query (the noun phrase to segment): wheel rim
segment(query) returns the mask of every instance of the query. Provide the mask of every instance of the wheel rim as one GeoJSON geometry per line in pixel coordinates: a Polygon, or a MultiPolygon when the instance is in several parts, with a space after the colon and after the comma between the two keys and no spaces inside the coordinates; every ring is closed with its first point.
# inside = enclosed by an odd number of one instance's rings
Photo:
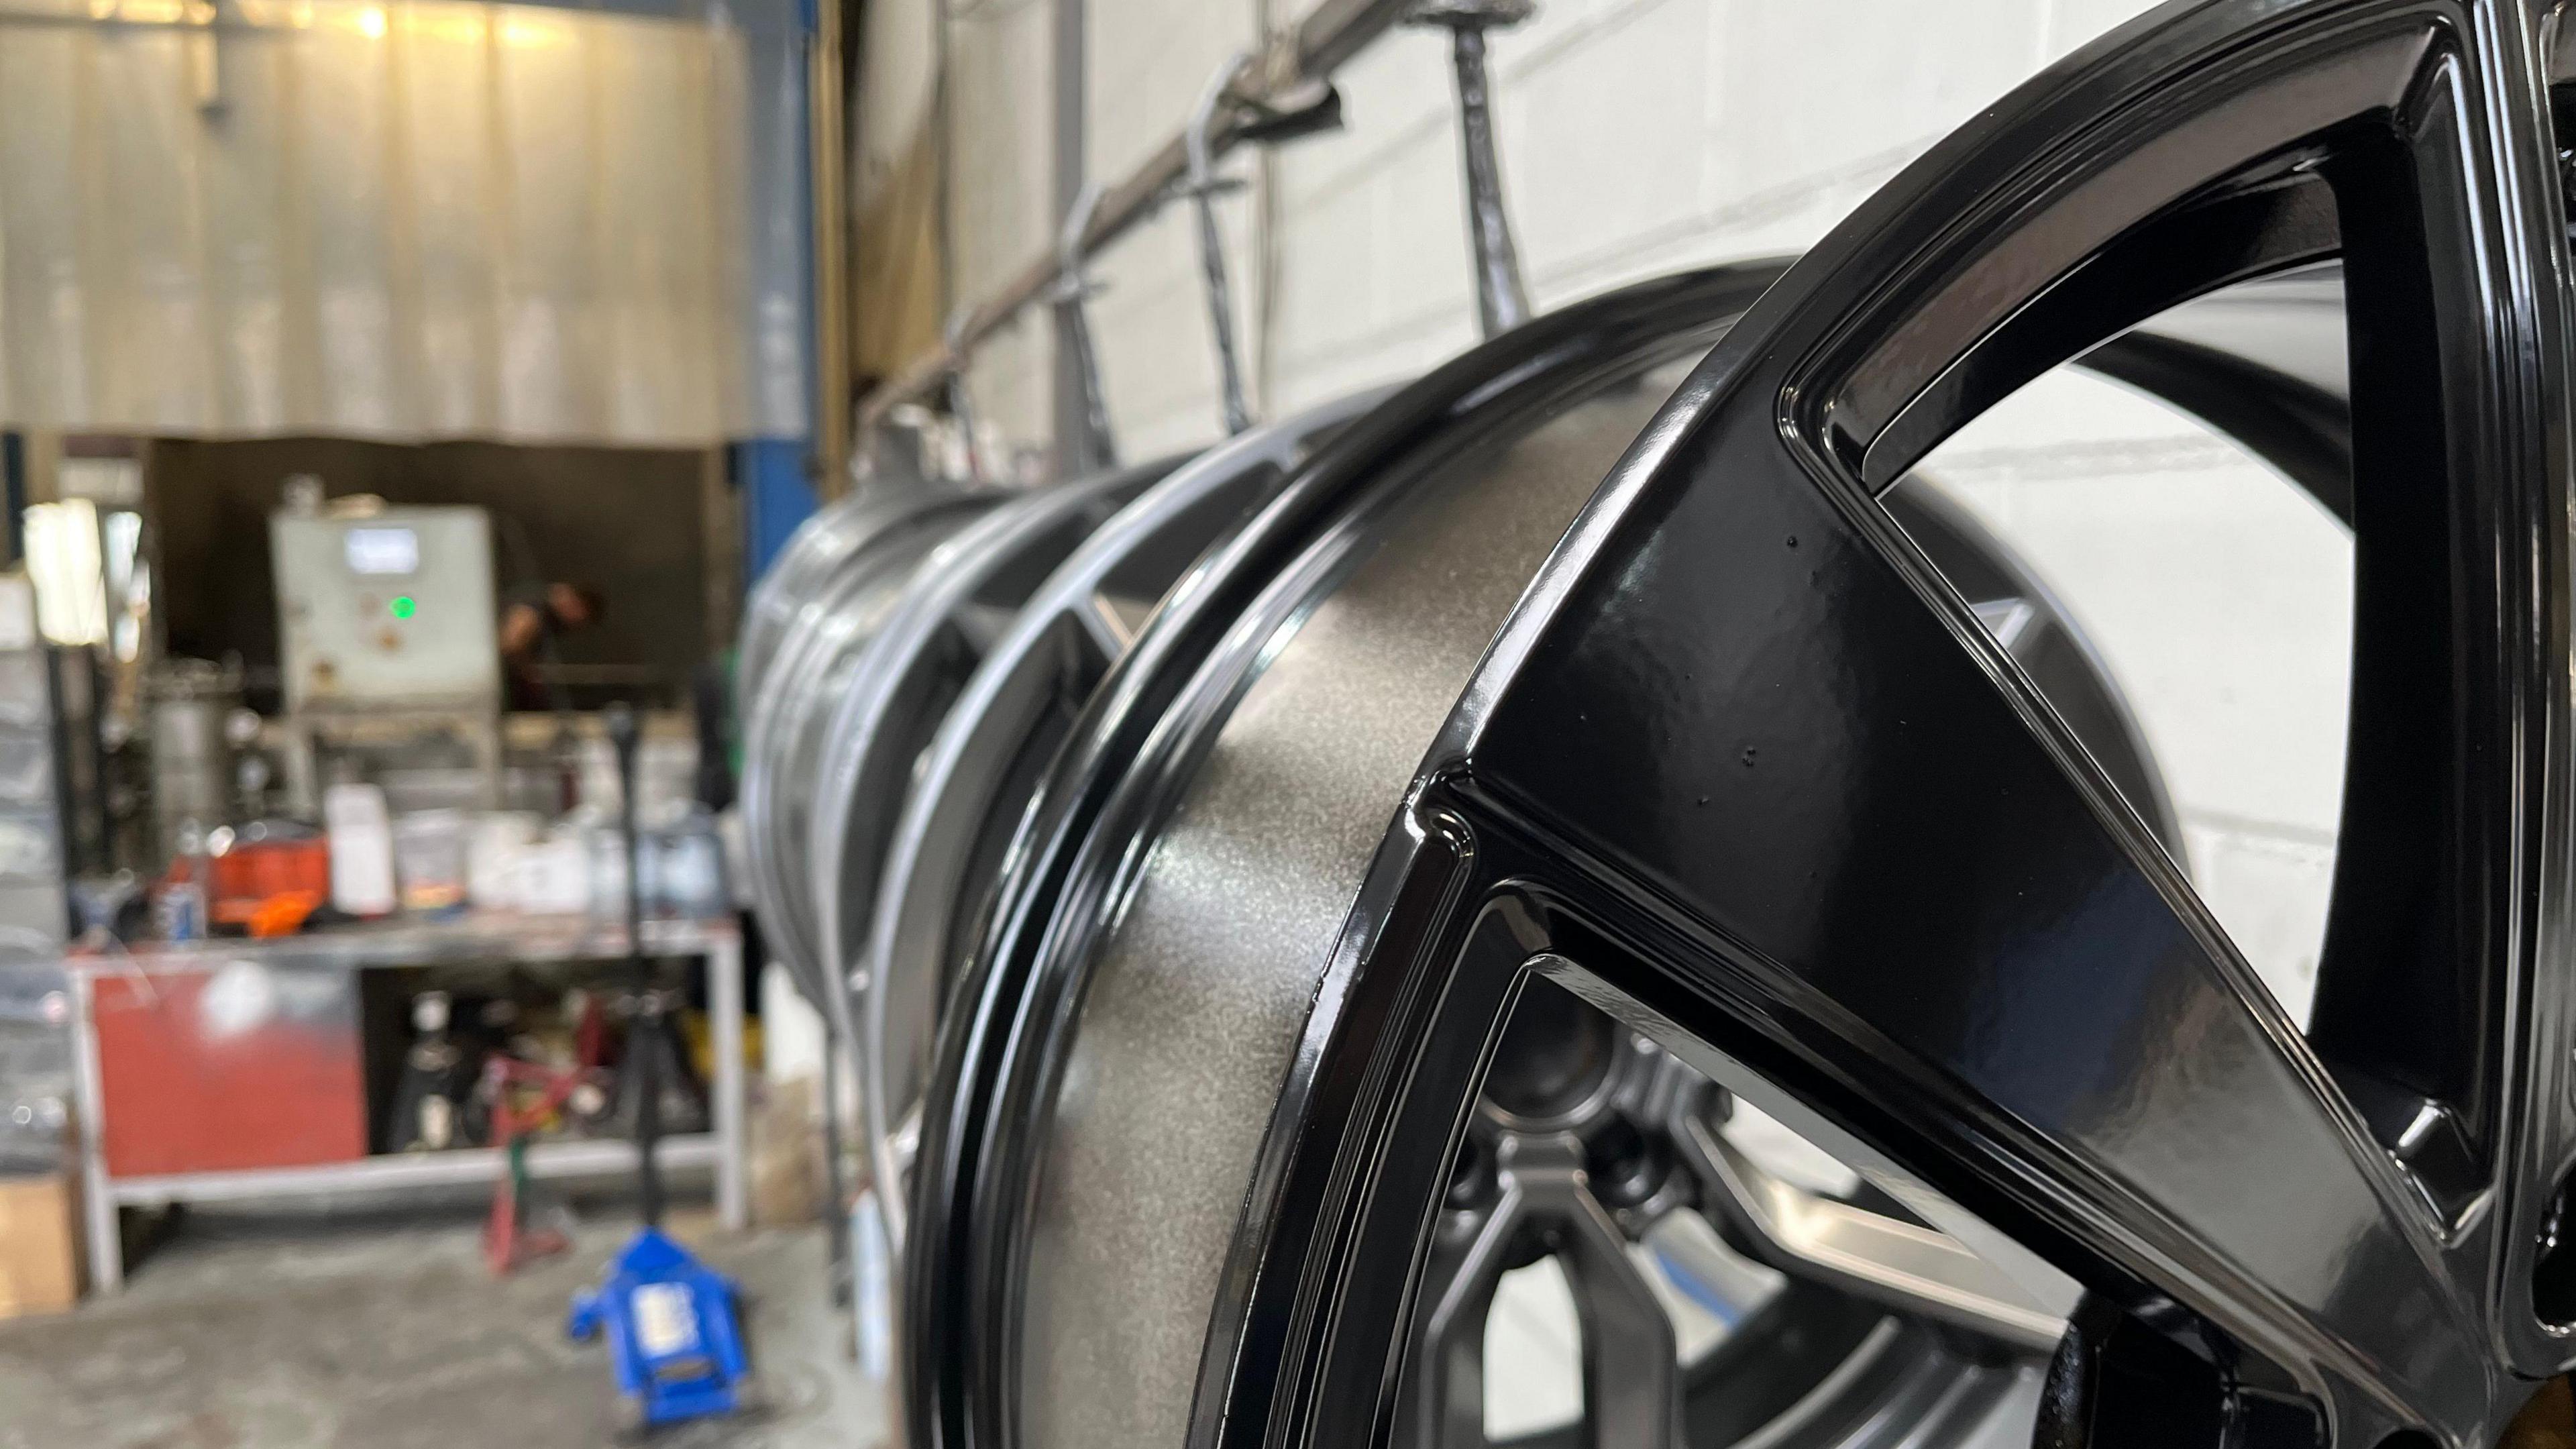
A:
{"type": "Polygon", "coordinates": [[[1033,1101],[1043,1098],[1044,1053],[1060,1019],[1078,999],[1081,964],[1099,925],[1096,915],[1122,824],[1142,823],[1159,786],[1139,760],[1151,755],[1168,772],[1183,733],[1165,724],[1210,658],[1259,652],[1239,618],[1332,521],[1382,487],[1381,468],[1423,443],[1498,416],[1528,394],[1510,384],[1544,372],[1549,392],[1596,368],[1633,368],[1637,333],[1673,308],[1694,316],[1739,311],[1778,271],[1769,267],[1718,271],[1646,286],[1522,329],[1508,342],[1442,370],[1343,430],[1308,460],[1264,512],[1192,572],[1114,669],[1051,774],[1021,833],[992,925],[960,985],[959,1007],[943,1026],[914,1189],[913,1228],[905,1259],[907,1415],[922,1443],[1003,1443],[1018,1390],[1015,1354],[993,1350],[1016,1311],[1011,1236],[983,1219],[1010,1215],[1025,1183],[1033,1101]]]}
{"type": "MultiPolygon", "coordinates": [[[[1561,984],[1885,1181],[1995,1261],[2042,1255],[2086,1290],[2051,1372],[2045,1443],[2489,1443],[2569,1349],[2533,1294],[2571,1144],[2562,974],[2542,970],[2566,909],[2565,708],[2565,246],[2534,11],[2516,5],[2193,6],[2034,80],[1867,203],[1730,335],[1611,478],[1496,644],[1378,858],[1300,1051],[1305,1099],[1237,1245],[1244,1312],[1205,1374],[1208,1442],[1349,1444],[1396,1437],[1406,1346],[1438,1198],[1501,1022],[1532,974],[1561,984]],[[2340,254],[2350,300],[2357,656],[2344,837],[2315,1021],[2305,1039],[2271,1001],[2132,810],[1876,497],[1949,430],[2041,370],[2206,288],[2340,254]],[[1667,741],[1743,738],[1763,767],[1667,741]]],[[[1669,1442],[1671,1416],[1639,1415],[1626,1442],[1669,1442]]]]}
{"type": "Polygon", "coordinates": [[[920,502],[946,491],[926,486],[891,486],[850,495],[800,525],[752,590],[744,611],[737,661],[740,686],[745,699],[756,699],[779,650],[829,576],[880,534],[890,520],[920,502]]]}
{"type": "MultiPolygon", "coordinates": [[[[1078,1007],[1104,915],[1131,908],[1116,866],[1156,850],[1153,820],[1188,775],[1191,729],[1209,729],[1233,700],[1208,661],[1229,646],[1257,656],[1276,625],[1257,598],[1335,518],[1423,470],[1411,457],[1464,415],[1476,420],[1469,433],[1514,430],[1513,417],[1539,417],[1690,342],[1689,317],[1711,327],[1748,301],[1772,273],[1749,269],[1662,282],[1541,323],[1403,394],[1323,452],[1262,519],[1199,570],[1114,673],[1031,817],[994,929],[973,966],[942,1050],[916,1203],[921,1217],[907,1255],[909,1413],[921,1443],[1017,1443],[1013,1405],[1046,1398],[1023,1382],[1014,1334],[1026,1312],[1017,1246],[1025,1240],[1029,1184],[1050,1172],[1035,1165],[1052,1071],[1064,1070],[1064,1032],[1078,1007]],[[1189,724],[1198,699],[1214,714],[1189,724]]],[[[1920,1329],[1895,1327],[1902,1358],[1946,1355],[1949,1412],[1991,1414],[2006,1387],[2036,1378],[2036,1368],[1986,1373],[1920,1329]]],[[[1206,1434],[1236,1372],[1242,1320],[1202,1325],[1210,1342],[1196,1399],[1206,1434]]],[[[1728,1355],[1753,1375],[1778,1373],[1760,1357],[1780,1340],[1764,1329],[1728,1355]]],[[[1784,1308],[1851,1319],[1847,1304],[1804,1295],[1784,1308]]],[[[2136,795],[2151,818],[2170,819],[2148,771],[2136,795]]],[[[1830,1401],[1807,1406],[1814,1423],[1857,1432],[1830,1401]]],[[[1608,460],[1606,453],[1565,497],[1569,515],[1608,460]]],[[[1938,533],[1945,515],[1917,506],[1908,527],[1938,533]]],[[[1124,1395],[1144,1392],[1123,1367],[1101,1377],[1124,1395]]],[[[1124,1309],[1105,1301],[1091,1305],[1095,1318],[1116,1324],[1124,1309]]],[[[1267,1167],[1253,1182],[1256,1198],[1273,1187],[1267,1167]]],[[[1282,599],[1278,618],[1301,615],[1296,598],[1282,599]]],[[[1856,1321],[1853,1343],[1878,1319],[1874,1311],[1856,1321]]],[[[1292,1136],[1302,1109],[1282,1108],[1292,1136]]],[[[1239,1262],[1225,1277],[1239,1284],[1248,1270],[1239,1262]]],[[[2126,730],[2114,696],[2106,713],[2126,730]]],[[[1377,810],[1395,808],[1392,786],[1377,810]]],[[[1694,1417],[1713,1423],[1723,1407],[1694,1417]]]]}
{"type": "Polygon", "coordinates": [[[1268,499],[1314,439],[1347,422],[1379,396],[1366,394],[1252,431],[1175,470],[1097,528],[1021,605],[1008,633],[982,660],[918,760],[900,820],[893,822],[856,999],[869,1148],[895,1248],[901,1250],[922,1083],[940,1012],[1001,867],[1001,854],[1041,771],[1100,681],[1153,607],[1214,539],[1268,499]]]}
{"type": "Polygon", "coordinates": [[[811,873],[806,863],[814,780],[832,703],[852,663],[887,616],[911,567],[939,541],[996,500],[935,490],[905,490],[856,503],[815,519],[782,564],[781,577],[763,583],[761,617],[771,620],[755,659],[746,641],[743,813],[749,872],[771,952],[808,1000],[829,1011],[832,972],[824,963],[811,873]]]}

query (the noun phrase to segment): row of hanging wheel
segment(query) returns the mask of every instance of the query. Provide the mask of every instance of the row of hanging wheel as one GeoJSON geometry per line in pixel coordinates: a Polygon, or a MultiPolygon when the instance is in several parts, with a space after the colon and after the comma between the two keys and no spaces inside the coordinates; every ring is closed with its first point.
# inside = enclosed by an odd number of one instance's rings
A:
{"type": "MultiPolygon", "coordinates": [[[[2046,368],[2073,362],[2191,411],[2306,488],[2364,540],[2360,625],[2437,615],[2356,689],[2355,716],[2445,690],[2455,729],[2518,752],[2567,692],[2478,690],[2511,627],[2548,633],[2566,586],[2499,599],[2511,558],[2558,557],[2564,489],[2527,444],[2548,413],[2565,241],[2547,121],[2536,10],[2321,2],[2195,6],[2041,75],[1908,172],[1802,261],[1715,265],[1520,320],[1422,378],[1237,431],[1209,449],[1024,490],[878,479],[809,522],[757,590],[742,642],[746,823],[764,932],[856,1075],[862,1154],[894,1253],[900,1430],[917,1446],[2017,1443],[2489,1441],[2559,1350],[2470,1320],[2533,1306],[2460,1286],[2526,1267],[2554,1158],[2505,1152],[2463,1112],[2469,1167],[2371,1137],[2358,1047],[2331,1062],[2283,1023],[2190,893],[2174,811],[2119,688],[2067,613],[2012,551],[1912,471],[1941,438],[2046,368]],[[1556,1335],[1496,1313],[1513,1275],[1545,1262],[1562,1283],[1556,1335]],[[1575,1387],[1555,1414],[1504,1422],[1497,1380],[1556,1372],[1575,1387]],[[2288,1164],[2309,1175],[2260,1210],[2224,1192],[2288,1164]],[[2435,336],[2522,339],[2481,352],[2407,347],[2435,336]]],[[[2440,817],[2534,832],[2529,777],[2460,768],[2425,786],[2356,727],[2353,770],[2491,806],[2440,817]]],[[[2422,901],[2338,890],[2336,919],[2393,931],[2422,901]]],[[[2392,826],[2346,854],[2473,849],[2392,826]]]]}

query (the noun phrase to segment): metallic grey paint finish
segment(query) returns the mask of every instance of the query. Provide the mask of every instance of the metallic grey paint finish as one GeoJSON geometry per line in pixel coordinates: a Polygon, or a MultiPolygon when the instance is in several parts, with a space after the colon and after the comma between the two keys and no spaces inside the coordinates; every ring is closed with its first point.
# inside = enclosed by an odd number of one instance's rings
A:
{"type": "Polygon", "coordinates": [[[739,632],[737,670],[744,699],[756,700],[779,650],[797,626],[815,591],[916,501],[933,496],[932,490],[907,487],[853,494],[821,510],[801,525],[752,589],[739,632]]]}
{"type": "MultiPolygon", "coordinates": [[[[916,1111],[940,1009],[998,858],[992,847],[1025,808],[1029,768],[1043,766],[1101,674],[1126,646],[1140,620],[1215,538],[1270,496],[1310,441],[1362,412],[1382,395],[1371,392],[1253,431],[1184,465],[1099,526],[1037,589],[967,683],[915,765],[915,781],[892,828],[854,988],[869,1152],[880,1183],[902,1183],[910,1166],[904,1122],[916,1111]]],[[[908,1195],[899,1190],[880,1193],[894,1242],[902,1245],[908,1195]]]]}
{"type": "Polygon", "coordinates": [[[1548,549],[1670,389],[1650,384],[1572,408],[1501,453],[1469,453],[1422,482],[1386,525],[1382,541],[1276,645],[1273,661],[1246,691],[1157,844],[1104,954],[1082,1012],[1037,1192],[1022,1343],[1025,1442],[1050,1448],[1182,1442],[1212,1302],[1281,1075],[1366,866],[1426,749],[1482,652],[1548,549]]]}

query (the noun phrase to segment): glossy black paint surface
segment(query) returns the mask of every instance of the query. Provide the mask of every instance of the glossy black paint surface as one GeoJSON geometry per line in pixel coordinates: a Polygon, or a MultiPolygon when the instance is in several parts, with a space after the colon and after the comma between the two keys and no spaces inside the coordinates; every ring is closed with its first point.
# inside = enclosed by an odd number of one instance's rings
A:
{"type": "Polygon", "coordinates": [[[906,1256],[906,1387],[916,1445],[1007,1444],[1016,1367],[1001,1349],[1014,1314],[1015,1221],[1025,1199],[1035,1133],[1121,861],[1151,829],[1226,698],[1188,690],[1220,651],[1257,655],[1262,631],[1244,626],[1243,614],[1289,565],[1332,529],[1364,538],[1371,498],[1402,484],[1402,460],[1421,451],[1458,447],[1603,377],[1627,376],[1646,360],[1706,343],[1780,274],[1777,263],[1719,268],[1635,286],[1520,327],[1398,394],[1305,458],[1273,503],[1199,563],[1103,681],[1015,843],[994,922],[945,1023],[914,1189],[913,1239],[906,1256]]]}
{"type": "MultiPolygon", "coordinates": [[[[1371,874],[1281,1112],[1275,1169],[1247,1211],[1239,1351],[1212,1371],[1206,1439],[1234,1445],[1385,1442],[1395,1363],[1432,1204],[1499,1025],[1531,960],[1728,1085],[1802,1111],[2076,1274],[2097,1296],[2070,1345],[2049,1443],[2378,1443],[2397,1430],[2484,1446],[2571,1349],[2532,1309],[2531,1264],[2568,1155],[2566,238],[2529,6],[2319,2],[2180,4],[2055,68],[1970,123],[1839,228],[1733,331],[1613,475],[1509,625],[1371,874]],[[2117,790],[1874,498],[1905,466],[2011,386],[2194,294],[2331,251],[2342,257],[2351,311],[2350,497],[2319,493],[2357,528],[2357,667],[2343,849],[2313,1045],[2283,1016],[2117,790]]],[[[2330,485],[2331,410],[2287,394],[2260,419],[2330,485]]]]}
{"type": "MultiPolygon", "coordinates": [[[[1687,354],[1753,298],[1769,275],[1741,270],[1655,284],[1495,343],[1353,426],[1381,430],[1367,452],[1321,451],[1299,468],[1300,510],[1275,509],[1201,565],[1199,575],[1143,632],[1137,655],[1158,665],[1121,664],[1083,720],[1014,853],[996,932],[978,958],[943,1047],[919,1211],[923,1236],[909,1260],[912,1311],[929,1316],[910,1340],[909,1391],[940,1396],[941,1412],[912,1421],[936,1442],[1006,1443],[1019,1378],[1011,1357],[1026,1196],[1060,1060],[1104,919],[1102,903],[1119,899],[1119,875],[1145,854],[1173,797],[1277,628],[1300,610],[1304,592],[1278,586],[1285,560],[1304,554],[1318,573],[1371,540],[1373,511],[1442,459],[1528,425],[1570,397],[1617,385],[1658,357],[1687,354]],[[923,1276],[932,1262],[946,1263],[944,1281],[923,1276]]],[[[1966,519],[1930,497],[1898,499],[1902,517],[1951,580],[1974,599],[2028,598],[2042,619],[2015,648],[2030,670],[2050,681],[2052,703],[2115,771],[2118,787],[2179,848],[2171,813],[2122,706],[2041,588],[1966,519]]],[[[1771,1360],[1747,1350],[1739,1369],[1713,1366],[1694,1392],[1693,1424],[1718,1423],[1771,1399],[1750,1389],[1771,1360]]],[[[1229,1361],[1239,1321],[1228,1304],[1215,1330],[1224,1338],[1211,1363],[1229,1361]]]]}

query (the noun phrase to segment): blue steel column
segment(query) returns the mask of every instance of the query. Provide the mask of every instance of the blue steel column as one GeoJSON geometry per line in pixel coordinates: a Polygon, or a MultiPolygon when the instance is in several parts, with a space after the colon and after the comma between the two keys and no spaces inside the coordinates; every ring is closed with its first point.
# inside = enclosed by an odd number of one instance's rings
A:
{"type": "Polygon", "coordinates": [[[731,446],[734,481],[741,497],[745,587],[755,583],[801,523],[817,509],[817,494],[809,471],[811,449],[807,438],[746,440],[731,446]]]}

